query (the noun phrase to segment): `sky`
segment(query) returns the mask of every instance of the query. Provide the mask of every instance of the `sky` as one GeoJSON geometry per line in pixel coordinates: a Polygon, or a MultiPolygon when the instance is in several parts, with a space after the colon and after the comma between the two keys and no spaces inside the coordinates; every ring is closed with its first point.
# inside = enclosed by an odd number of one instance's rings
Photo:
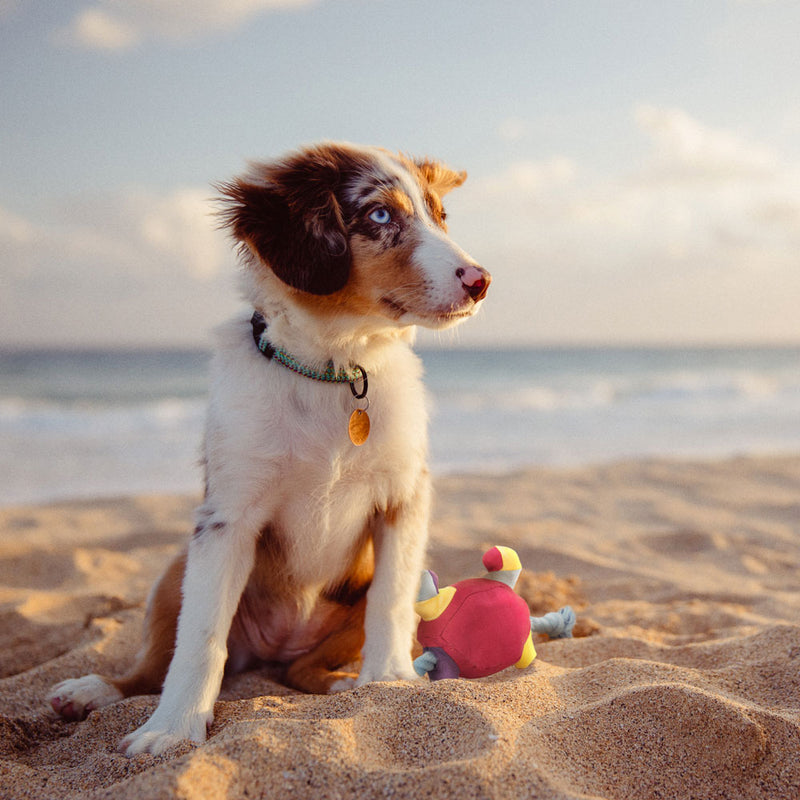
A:
{"type": "Polygon", "coordinates": [[[800,4],[792,0],[516,0],[492,2],[436,0],[0,0],[0,346],[207,346],[211,328],[239,308],[235,251],[214,220],[213,184],[242,172],[250,159],[265,160],[318,140],[348,140],[436,158],[470,175],[446,200],[451,236],[495,277],[481,314],[452,333],[425,335],[421,341],[443,345],[780,343],[800,341],[800,4]]]}

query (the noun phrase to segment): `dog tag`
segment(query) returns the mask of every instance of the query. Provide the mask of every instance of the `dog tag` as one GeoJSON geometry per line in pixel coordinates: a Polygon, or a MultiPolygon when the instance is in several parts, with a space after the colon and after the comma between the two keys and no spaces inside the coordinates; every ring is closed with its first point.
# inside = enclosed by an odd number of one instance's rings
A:
{"type": "Polygon", "coordinates": [[[355,409],[352,413],[349,419],[348,431],[351,442],[355,445],[359,446],[365,443],[370,433],[370,421],[366,410],[362,409],[355,409]]]}

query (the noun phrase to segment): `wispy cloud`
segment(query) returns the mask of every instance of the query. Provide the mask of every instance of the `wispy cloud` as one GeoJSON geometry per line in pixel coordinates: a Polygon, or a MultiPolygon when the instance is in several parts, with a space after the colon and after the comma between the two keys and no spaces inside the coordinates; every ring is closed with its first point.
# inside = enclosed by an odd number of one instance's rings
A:
{"type": "Polygon", "coordinates": [[[26,219],[0,207],[0,258],[8,279],[0,296],[0,315],[3,329],[31,339],[56,335],[72,342],[114,342],[181,341],[206,335],[211,326],[228,315],[238,302],[234,287],[235,257],[223,233],[217,229],[207,188],[183,187],[167,194],[137,189],[69,204],[44,219],[26,219]],[[40,330],[30,322],[46,307],[49,330],[40,330]]]}
{"type": "Polygon", "coordinates": [[[572,159],[562,156],[543,160],[521,160],[513,162],[502,172],[486,179],[486,189],[493,194],[501,194],[509,191],[525,196],[529,199],[565,186],[574,180],[578,167],[572,159]]]}
{"type": "Polygon", "coordinates": [[[648,330],[654,338],[668,339],[677,327],[682,336],[702,339],[707,332],[740,331],[740,336],[790,336],[795,325],[786,297],[800,298],[800,273],[797,269],[797,254],[800,250],[800,164],[735,131],[708,125],[681,110],[646,105],[633,110],[633,120],[649,144],[644,159],[621,162],[615,171],[602,173],[567,156],[513,162],[496,174],[478,178],[450,200],[452,229],[476,256],[482,251],[498,261],[493,300],[485,310],[496,336],[514,329],[540,331],[559,338],[587,336],[648,330]]]}
{"type": "Polygon", "coordinates": [[[129,49],[148,40],[163,40],[178,42],[200,39],[236,29],[257,15],[283,9],[291,9],[314,4],[317,0],[196,0],[189,2],[182,0],[100,0],[83,8],[59,35],[61,40],[85,49],[115,51],[129,49]]]}
{"type": "Polygon", "coordinates": [[[562,247],[588,231],[604,240],[625,241],[633,253],[651,249],[654,242],[690,238],[714,242],[724,228],[739,228],[739,239],[746,237],[778,248],[777,230],[792,231],[800,214],[800,166],[756,142],[752,142],[733,131],[707,126],[681,110],[642,106],[634,110],[634,120],[649,142],[649,149],[642,163],[621,163],[616,172],[600,174],[566,155],[540,160],[516,160],[497,173],[480,178],[470,193],[480,205],[480,213],[495,238],[522,242],[551,241],[563,235],[562,247]]]}
{"type": "Polygon", "coordinates": [[[642,105],[635,111],[635,118],[641,129],[651,136],[653,150],[649,166],[650,177],[676,181],[719,181],[765,179],[773,177],[778,166],[778,157],[767,148],[747,141],[733,131],[714,129],[696,120],[682,110],[642,105]]]}
{"type": "Polygon", "coordinates": [[[133,25],[110,14],[102,8],[95,7],[85,9],[76,17],[62,35],[64,40],[76,45],[90,49],[101,50],[120,50],[127,49],[137,44],[141,39],[141,32],[133,25]]]}
{"type": "Polygon", "coordinates": [[[226,247],[222,235],[216,230],[208,197],[208,191],[204,189],[182,188],[162,197],[153,199],[143,196],[137,197],[139,209],[137,230],[141,243],[168,258],[171,263],[180,264],[184,272],[199,280],[207,280],[216,276],[227,262],[230,248],[226,247]]]}
{"type": "Polygon", "coordinates": [[[62,220],[48,228],[50,237],[55,238],[62,250],[84,263],[102,267],[102,272],[121,271],[148,281],[154,274],[169,273],[201,281],[213,278],[222,270],[230,251],[221,233],[216,229],[209,189],[184,187],[162,194],[143,189],[128,189],[116,195],[85,201],[77,208],[62,210],[62,220]]]}
{"type": "Polygon", "coordinates": [[[35,227],[27,220],[0,207],[0,247],[5,243],[8,245],[25,245],[31,242],[34,238],[36,232],[35,227]]]}

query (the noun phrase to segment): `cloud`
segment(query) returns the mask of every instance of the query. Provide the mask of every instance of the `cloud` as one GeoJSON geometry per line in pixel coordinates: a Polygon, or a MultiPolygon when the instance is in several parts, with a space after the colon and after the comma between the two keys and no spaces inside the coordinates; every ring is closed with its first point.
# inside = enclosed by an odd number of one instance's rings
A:
{"type": "Polygon", "coordinates": [[[0,208],[0,246],[30,248],[30,259],[44,261],[50,251],[59,252],[62,258],[75,263],[77,269],[96,268],[105,274],[124,273],[129,280],[148,280],[156,273],[168,272],[201,282],[215,278],[229,262],[230,249],[225,243],[223,234],[217,230],[213,216],[214,208],[207,189],[192,187],[182,187],[166,194],[140,189],[126,189],[118,194],[84,199],[63,209],[52,219],[33,222],[0,208]]]}
{"type": "Polygon", "coordinates": [[[200,39],[236,29],[257,15],[283,9],[293,9],[312,4],[318,0],[196,0],[188,3],[184,0],[101,0],[93,5],[84,7],[60,34],[61,39],[81,48],[112,51],[129,49],[145,41],[158,40],[180,42],[200,39]]]}
{"type": "Polygon", "coordinates": [[[750,143],[731,131],[714,129],[699,122],[681,110],[642,105],[635,111],[635,119],[642,130],[649,134],[654,147],[648,172],[650,177],[678,181],[718,181],[767,178],[773,177],[778,166],[778,157],[767,148],[750,143]]]}
{"type": "Polygon", "coordinates": [[[215,228],[207,190],[190,188],[183,188],[163,197],[152,200],[145,198],[139,221],[138,229],[143,243],[169,258],[171,262],[183,265],[184,271],[199,280],[207,280],[216,276],[227,259],[229,248],[224,247],[220,233],[215,228]]]}
{"type": "Polygon", "coordinates": [[[35,233],[35,227],[27,220],[0,207],[0,246],[7,245],[24,245],[29,243],[33,240],[35,233]]]}
{"type": "Polygon", "coordinates": [[[186,341],[187,337],[200,337],[235,308],[237,296],[233,286],[235,257],[223,233],[217,230],[206,188],[184,187],[167,194],[132,188],[114,195],[84,199],[66,206],[46,219],[29,220],[0,207],[0,261],[7,279],[0,300],[0,338],[7,341],[44,336],[44,344],[55,334],[46,329],[30,328],[31,319],[46,309],[48,324],[62,341],[79,342],[132,343],[163,340],[186,341]]]}
{"type": "MultiPolygon", "coordinates": [[[[514,338],[516,330],[539,338],[577,340],[600,338],[654,339],[797,338],[796,312],[789,307],[800,302],[800,165],[734,131],[712,127],[679,109],[640,106],[632,116],[648,147],[644,159],[621,162],[613,171],[602,173],[568,156],[511,162],[495,174],[475,176],[448,200],[449,224],[456,239],[496,274],[478,334],[514,338]]],[[[472,336],[472,327],[463,334],[465,341],[472,336]]]]}
{"type": "Polygon", "coordinates": [[[136,27],[112,16],[101,8],[86,8],[78,15],[67,30],[65,38],[75,44],[89,49],[106,50],[118,50],[127,49],[138,43],[142,37],[136,27]]]}
{"type": "Polygon", "coordinates": [[[496,176],[490,176],[484,183],[484,188],[492,194],[500,194],[510,191],[515,195],[529,199],[537,197],[568,185],[575,177],[578,165],[572,160],[565,157],[555,157],[545,160],[521,160],[513,162],[502,172],[496,176]]]}
{"type": "MultiPolygon", "coordinates": [[[[622,163],[616,172],[600,175],[566,155],[542,160],[517,160],[497,173],[474,180],[470,192],[476,206],[467,213],[484,216],[492,238],[506,242],[526,242],[543,247],[559,238],[559,248],[568,252],[570,239],[578,243],[585,237],[626,246],[632,254],[664,248],[685,252],[704,244],[716,248],[720,239],[759,242],[767,249],[794,246],[800,218],[800,166],[782,158],[764,146],[747,142],[733,132],[707,127],[680,110],[643,106],[635,110],[634,119],[649,139],[650,149],[642,164],[622,163]]],[[[575,258],[583,260],[588,256],[575,253],[575,258]]]]}

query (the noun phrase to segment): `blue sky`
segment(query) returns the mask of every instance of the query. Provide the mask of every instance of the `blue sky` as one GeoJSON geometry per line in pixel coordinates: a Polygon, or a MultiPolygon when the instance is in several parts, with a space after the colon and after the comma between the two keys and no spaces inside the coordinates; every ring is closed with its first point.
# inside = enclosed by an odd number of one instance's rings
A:
{"type": "Polygon", "coordinates": [[[210,328],[238,306],[233,252],[211,217],[211,184],[242,171],[248,158],[268,158],[318,139],[343,139],[439,157],[471,176],[447,201],[452,236],[495,275],[483,314],[454,333],[424,339],[450,345],[483,343],[797,341],[800,337],[800,3],[777,0],[476,2],[355,0],[0,0],[0,341],[4,344],[206,344],[210,328]]]}

